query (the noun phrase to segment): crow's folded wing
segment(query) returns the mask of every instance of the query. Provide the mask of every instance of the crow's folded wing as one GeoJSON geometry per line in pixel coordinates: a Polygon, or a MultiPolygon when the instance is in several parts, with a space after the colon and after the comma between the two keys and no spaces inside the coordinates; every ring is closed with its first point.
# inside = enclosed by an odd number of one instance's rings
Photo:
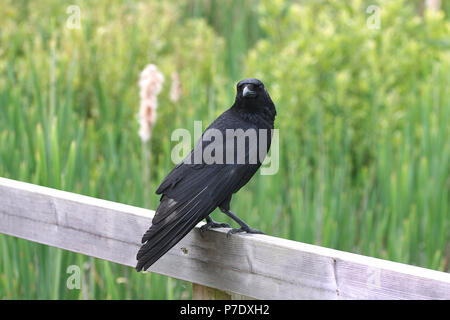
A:
{"type": "MultiPolygon", "coordinates": [[[[201,139],[189,156],[173,169],[163,181],[156,191],[157,194],[162,194],[160,205],[157,209],[150,228],[144,235],[142,239],[143,244],[137,255],[138,263],[136,267],[138,271],[148,268],[177,243],[199,222],[206,217],[218,206],[228,199],[243,186],[248,182],[261,165],[259,161],[254,164],[249,163],[249,154],[260,144],[254,143],[240,152],[240,156],[244,155],[244,164],[207,164],[203,162],[195,164],[193,153],[202,144],[203,150],[212,141],[205,141],[201,139]]],[[[210,128],[221,127],[226,112],[211,124],[210,128]]],[[[239,128],[245,127],[246,123],[237,123],[235,117],[233,121],[229,121],[239,128]]],[[[223,148],[226,149],[226,138],[223,142],[223,148]]],[[[239,153],[235,148],[235,154],[239,153]]],[[[270,138],[268,143],[270,147],[270,138]]]]}
{"type": "Polygon", "coordinates": [[[136,267],[138,271],[148,268],[177,243],[198,223],[212,212],[215,208],[247,182],[258,169],[258,165],[247,165],[243,164],[229,165],[191,165],[183,164],[176,167],[163,182],[157,192],[163,194],[149,230],[145,233],[142,239],[143,245],[137,255],[138,263],[136,267]]]}

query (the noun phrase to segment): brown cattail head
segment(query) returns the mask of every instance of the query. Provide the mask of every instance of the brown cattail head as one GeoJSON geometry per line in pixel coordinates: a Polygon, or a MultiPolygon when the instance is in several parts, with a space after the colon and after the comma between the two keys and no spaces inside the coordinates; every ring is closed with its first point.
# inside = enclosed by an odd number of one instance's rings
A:
{"type": "Polygon", "coordinates": [[[140,126],[139,131],[139,135],[142,141],[146,142],[150,139],[153,126],[156,120],[157,96],[160,93],[164,79],[163,75],[154,64],[150,64],[145,67],[145,69],[141,72],[139,81],[140,93],[140,107],[138,117],[140,126]]]}

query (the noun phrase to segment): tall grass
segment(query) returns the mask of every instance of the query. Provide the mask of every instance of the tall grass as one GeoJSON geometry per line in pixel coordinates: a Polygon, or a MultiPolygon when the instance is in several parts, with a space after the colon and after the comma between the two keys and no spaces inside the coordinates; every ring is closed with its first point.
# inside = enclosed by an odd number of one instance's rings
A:
{"type": "MultiPolygon", "coordinates": [[[[136,118],[139,105],[138,74],[147,63],[156,63],[168,80],[173,71],[180,74],[182,91],[179,102],[170,101],[170,85],[166,82],[159,98],[158,120],[153,131],[150,187],[153,191],[173,166],[170,160],[172,130],[181,127],[193,130],[193,120],[202,120],[205,127],[233,102],[235,80],[255,74],[265,81],[278,107],[276,125],[280,130],[280,171],[274,176],[257,176],[233,198],[232,209],[250,224],[272,235],[450,272],[450,228],[449,191],[450,135],[449,64],[445,33],[439,37],[439,27],[434,28],[441,47],[437,49],[429,38],[428,55],[415,66],[393,56],[391,69],[376,60],[379,55],[368,55],[367,63],[380,72],[369,79],[358,74],[356,64],[366,48],[355,47],[365,36],[353,34],[343,24],[329,39],[320,39],[312,24],[302,30],[288,19],[294,10],[289,1],[279,1],[278,9],[265,2],[250,1],[242,2],[195,1],[177,2],[147,1],[143,3],[98,1],[94,3],[76,2],[81,8],[82,28],[72,30],[65,28],[67,2],[47,0],[43,3],[5,1],[0,9],[0,69],[0,176],[143,207],[147,201],[154,205],[160,200],[152,193],[147,195],[142,174],[142,151],[136,118]],[[290,44],[303,41],[300,34],[330,48],[320,51],[312,42],[297,52],[290,44]],[[311,54],[320,56],[321,65],[309,66],[311,54]],[[329,72],[337,64],[343,67],[338,73],[329,72]],[[372,81],[370,89],[364,88],[366,81],[372,81]]],[[[151,273],[137,273],[130,268],[0,234],[0,297],[10,299],[177,299],[190,297],[191,284],[151,273]],[[82,269],[81,290],[66,288],[67,269],[72,264],[82,269]]],[[[380,43],[391,43],[395,51],[417,53],[404,42],[388,38],[393,33],[381,32],[373,38],[380,43]]],[[[358,12],[356,1],[330,12],[346,14],[358,12]]],[[[323,13],[313,2],[305,2],[305,8],[314,9],[309,18],[311,23],[323,13]]],[[[218,212],[213,212],[214,220],[231,222],[218,212]]],[[[416,19],[411,11],[405,10],[405,21],[416,19]]],[[[399,22],[393,35],[404,35],[399,22]]],[[[440,23],[448,25],[448,15],[440,23]]]]}

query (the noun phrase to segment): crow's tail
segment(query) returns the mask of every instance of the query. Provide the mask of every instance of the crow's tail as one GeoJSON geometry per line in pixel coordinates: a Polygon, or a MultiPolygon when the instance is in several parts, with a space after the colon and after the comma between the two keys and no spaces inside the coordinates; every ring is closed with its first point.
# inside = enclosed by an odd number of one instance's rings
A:
{"type": "Polygon", "coordinates": [[[138,262],[136,268],[137,271],[146,270],[162,256],[180,241],[191,230],[214,209],[208,201],[200,201],[201,197],[201,191],[196,197],[184,203],[178,203],[164,195],[152,221],[152,225],[144,235],[142,239],[143,244],[137,254],[137,258],[138,262]]]}

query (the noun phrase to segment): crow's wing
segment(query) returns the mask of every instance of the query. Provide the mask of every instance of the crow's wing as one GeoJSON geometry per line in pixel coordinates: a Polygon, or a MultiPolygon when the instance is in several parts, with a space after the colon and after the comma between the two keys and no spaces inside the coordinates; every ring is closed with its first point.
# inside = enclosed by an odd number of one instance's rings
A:
{"type": "Polygon", "coordinates": [[[192,165],[183,164],[175,169],[179,175],[174,175],[177,179],[164,190],[159,207],[157,209],[149,229],[142,238],[143,245],[137,255],[138,262],[136,270],[147,269],[178,242],[203,219],[209,215],[216,207],[248,181],[257,169],[256,165],[204,165],[201,169],[192,165]]]}
{"type": "MultiPolygon", "coordinates": [[[[178,242],[203,219],[207,217],[214,209],[245,185],[259,168],[262,163],[249,164],[247,160],[246,164],[190,164],[185,161],[189,158],[192,162],[194,149],[189,156],[175,167],[163,181],[156,191],[157,194],[162,194],[161,200],[149,229],[144,235],[142,239],[143,244],[137,255],[138,263],[136,267],[138,271],[147,269],[178,242]]],[[[219,127],[224,118],[222,114],[209,128],[219,127]]],[[[248,124],[233,122],[228,120],[228,124],[232,123],[235,127],[241,128],[248,124]]],[[[201,140],[195,147],[196,149],[201,142],[204,149],[210,142],[201,140]]],[[[247,159],[251,148],[247,148],[245,158],[247,159]]],[[[226,140],[222,146],[226,149],[226,140]]]]}

